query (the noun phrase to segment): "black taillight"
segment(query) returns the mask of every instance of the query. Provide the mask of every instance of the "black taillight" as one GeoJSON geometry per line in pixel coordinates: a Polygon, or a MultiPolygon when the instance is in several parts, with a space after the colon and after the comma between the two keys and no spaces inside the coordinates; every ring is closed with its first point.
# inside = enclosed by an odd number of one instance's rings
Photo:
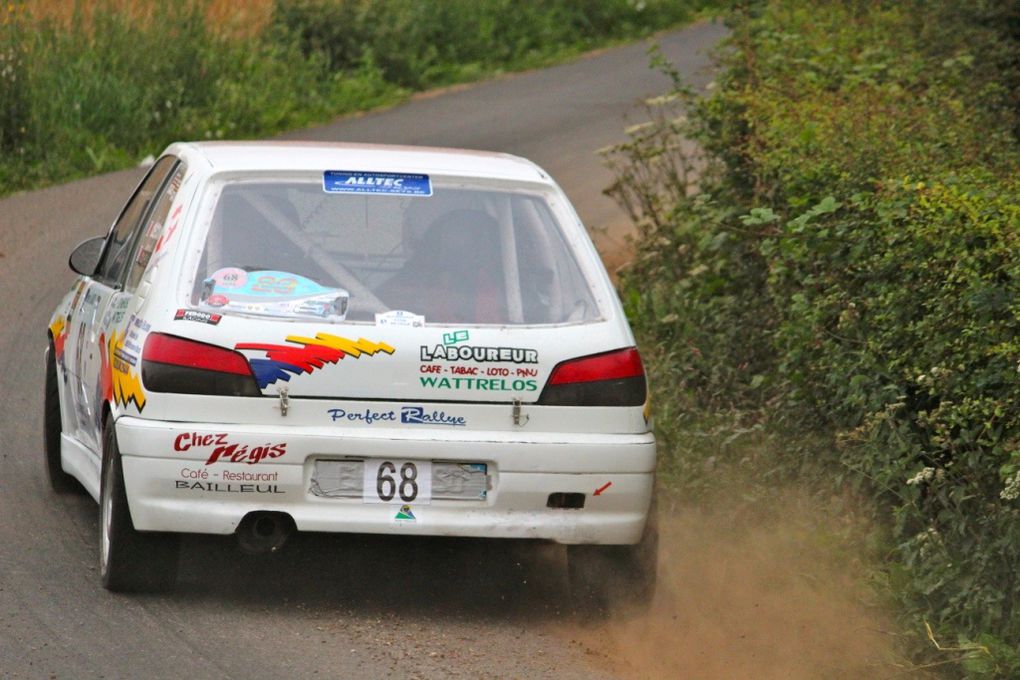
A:
{"type": "Polygon", "coordinates": [[[160,333],[152,333],[147,337],[142,354],[142,380],[146,389],[155,392],[162,392],[230,396],[262,396],[247,359],[240,353],[226,348],[160,333]]]}
{"type": "Polygon", "coordinates": [[[645,403],[647,386],[642,362],[636,348],[627,348],[583,357],[562,362],[554,368],[538,401],[541,405],[586,406],[640,406],[645,403]]]}

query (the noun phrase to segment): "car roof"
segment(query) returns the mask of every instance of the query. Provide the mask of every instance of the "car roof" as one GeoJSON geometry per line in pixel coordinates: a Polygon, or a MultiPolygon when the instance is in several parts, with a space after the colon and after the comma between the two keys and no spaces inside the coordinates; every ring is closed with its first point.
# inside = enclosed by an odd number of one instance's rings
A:
{"type": "Polygon", "coordinates": [[[457,149],[392,145],[287,141],[252,142],[184,142],[172,144],[165,152],[180,156],[192,162],[203,160],[212,172],[316,171],[339,170],[377,172],[405,172],[514,180],[529,182],[551,183],[549,176],[535,164],[523,158],[503,153],[457,149]]]}

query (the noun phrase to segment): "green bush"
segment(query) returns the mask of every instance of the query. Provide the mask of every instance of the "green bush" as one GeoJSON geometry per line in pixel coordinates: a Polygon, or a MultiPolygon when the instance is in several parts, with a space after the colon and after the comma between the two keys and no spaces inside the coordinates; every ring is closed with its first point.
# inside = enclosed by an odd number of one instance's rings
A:
{"type": "Polygon", "coordinates": [[[513,0],[448,0],[428,2],[409,0],[277,0],[274,13],[277,29],[296,37],[305,54],[322,54],[330,70],[345,71],[368,61],[378,66],[386,79],[413,90],[475,76],[478,72],[533,63],[559,51],[575,50],[612,40],[637,36],[676,24],[690,17],[693,10],[709,3],[698,2],[607,0],[550,0],[524,3],[513,0]]]}
{"type": "Polygon", "coordinates": [[[625,298],[640,335],[666,361],[676,400],[714,409],[735,407],[784,429],[830,436],[829,447],[816,447],[812,455],[828,464],[834,484],[852,481],[876,496],[892,527],[890,575],[917,631],[928,621],[940,639],[959,642],[948,655],[968,674],[1016,677],[1020,670],[1020,460],[1020,149],[1016,89],[1016,36],[992,18],[1016,17],[1020,3],[913,2],[873,3],[776,0],[736,14],[715,90],[700,101],[682,92],[652,102],[653,122],[632,132],[611,158],[619,179],[611,190],[638,220],[641,237],[636,258],[625,278],[625,298]],[[697,140],[697,153],[680,140],[697,140]]]}
{"type": "MultiPolygon", "coordinates": [[[[833,239],[843,242],[828,263],[817,252],[809,257],[821,271],[810,286],[792,284],[788,271],[775,284],[791,292],[784,307],[801,318],[787,326],[824,340],[804,356],[799,367],[816,405],[824,403],[842,427],[859,424],[846,434],[848,465],[866,474],[895,503],[902,559],[912,572],[914,593],[935,619],[966,633],[993,632],[1011,641],[1020,641],[1020,582],[1014,569],[1020,558],[1020,513],[1015,494],[1006,488],[1020,462],[1020,305],[1020,216],[1019,183],[977,171],[973,174],[884,187],[882,194],[855,196],[831,218],[833,239]]],[[[825,246],[807,238],[787,258],[804,264],[808,247],[824,252],[825,246]]],[[[790,355],[795,343],[781,339],[783,355],[790,355]]]]}

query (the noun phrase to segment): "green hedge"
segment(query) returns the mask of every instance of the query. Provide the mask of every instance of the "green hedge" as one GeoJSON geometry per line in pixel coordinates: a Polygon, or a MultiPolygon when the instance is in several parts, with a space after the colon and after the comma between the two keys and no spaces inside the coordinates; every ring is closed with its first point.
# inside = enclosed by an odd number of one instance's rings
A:
{"type": "Polygon", "coordinates": [[[854,481],[876,496],[892,530],[889,573],[916,631],[927,621],[940,642],[963,650],[936,654],[937,661],[959,660],[968,675],[1020,676],[1020,316],[1020,149],[1018,127],[1016,2],[820,2],[775,0],[734,13],[732,36],[721,57],[724,70],[710,95],[697,101],[682,91],[652,103],[653,124],[635,129],[612,158],[619,180],[611,191],[632,209],[642,234],[635,262],[625,276],[625,299],[641,335],[668,366],[657,370],[674,379],[673,398],[705,407],[743,409],[791,431],[828,433],[834,445],[810,453],[828,464],[834,482],[854,481]],[[697,186],[684,181],[684,170],[699,170],[697,186]],[[693,151],[678,140],[697,139],[701,151],[693,151]]]}

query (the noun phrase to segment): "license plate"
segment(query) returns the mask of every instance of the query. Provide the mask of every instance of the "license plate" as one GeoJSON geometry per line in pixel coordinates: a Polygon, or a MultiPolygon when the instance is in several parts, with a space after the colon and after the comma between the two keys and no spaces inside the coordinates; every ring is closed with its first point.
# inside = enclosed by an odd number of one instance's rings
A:
{"type": "Polygon", "coordinates": [[[416,461],[393,459],[368,459],[364,461],[363,476],[363,503],[426,504],[431,503],[432,483],[432,461],[416,461]]]}
{"type": "Polygon", "coordinates": [[[412,461],[395,459],[343,460],[320,459],[315,461],[309,489],[312,494],[320,497],[355,500],[371,503],[405,504],[410,503],[425,504],[433,500],[452,501],[485,501],[491,484],[487,464],[437,461],[412,461]],[[413,496],[413,501],[404,499],[402,495],[409,498],[413,496]]]}

